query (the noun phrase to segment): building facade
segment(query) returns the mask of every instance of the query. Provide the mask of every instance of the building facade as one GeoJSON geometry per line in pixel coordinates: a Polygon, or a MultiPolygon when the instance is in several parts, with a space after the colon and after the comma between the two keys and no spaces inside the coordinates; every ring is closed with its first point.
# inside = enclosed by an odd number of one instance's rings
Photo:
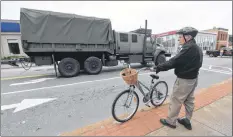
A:
{"type": "Polygon", "coordinates": [[[23,51],[21,41],[20,24],[18,20],[1,20],[1,54],[1,58],[12,56],[26,56],[26,55],[23,51]]]}
{"type": "Polygon", "coordinates": [[[228,43],[227,47],[233,48],[232,47],[232,35],[229,35],[228,39],[228,43]]]}
{"type": "MultiPolygon", "coordinates": [[[[172,54],[176,54],[179,49],[179,45],[180,47],[178,40],[179,35],[175,33],[177,32],[175,31],[171,31],[169,32],[162,33],[160,34],[156,34],[152,36],[155,38],[156,38],[156,42],[160,44],[163,44],[167,51],[172,54]]],[[[207,50],[214,50],[216,46],[216,42],[217,34],[213,32],[209,32],[199,31],[195,39],[197,43],[197,45],[201,47],[204,53],[207,50]]]]}
{"type": "Polygon", "coordinates": [[[207,32],[213,32],[217,34],[217,39],[216,50],[220,50],[222,46],[223,47],[227,47],[228,43],[228,36],[229,38],[228,33],[228,29],[222,28],[218,28],[214,27],[213,29],[204,30],[207,32]]]}

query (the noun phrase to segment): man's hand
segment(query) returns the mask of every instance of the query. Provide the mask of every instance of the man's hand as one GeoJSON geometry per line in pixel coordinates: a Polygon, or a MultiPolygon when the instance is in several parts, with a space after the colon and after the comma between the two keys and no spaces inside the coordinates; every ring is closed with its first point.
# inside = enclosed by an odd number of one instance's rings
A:
{"type": "Polygon", "coordinates": [[[157,75],[160,71],[157,67],[156,72],[157,75]]]}
{"type": "Polygon", "coordinates": [[[157,75],[160,71],[158,67],[156,65],[153,69],[154,69],[156,73],[157,75]]]}

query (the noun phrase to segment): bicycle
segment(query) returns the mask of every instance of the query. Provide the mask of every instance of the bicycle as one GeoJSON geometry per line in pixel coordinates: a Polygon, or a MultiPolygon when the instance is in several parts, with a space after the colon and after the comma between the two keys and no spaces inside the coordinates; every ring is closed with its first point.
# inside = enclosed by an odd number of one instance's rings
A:
{"type": "Polygon", "coordinates": [[[154,74],[150,74],[151,78],[152,78],[151,83],[149,88],[140,81],[136,79],[140,71],[145,70],[149,70],[153,72],[156,71],[152,68],[145,67],[137,71],[135,70],[137,69],[131,69],[129,64],[129,67],[123,70],[122,69],[121,75],[126,83],[129,85],[129,89],[127,89],[122,92],[118,94],[113,102],[112,107],[112,115],[115,120],[122,123],[127,121],[131,119],[134,116],[138,109],[139,105],[139,99],[138,95],[135,91],[135,87],[137,87],[144,97],[143,98],[143,102],[146,106],[150,107],[149,103],[151,102],[152,105],[156,107],[157,107],[163,104],[167,97],[168,93],[168,86],[166,82],[164,81],[160,81],[154,82],[155,78],[157,81],[159,78],[159,76],[154,74]],[[116,108],[120,106],[118,106],[116,105],[119,100],[123,95],[127,95],[125,102],[124,100],[122,106],[125,107],[128,115],[128,110],[134,101],[136,104],[136,106],[133,111],[129,116],[124,119],[123,118],[125,115],[125,113],[121,114],[119,118],[116,114],[116,108]],[[162,93],[161,90],[158,90],[158,86],[160,85],[164,85],[165,87],[165,93],[162,93]],[[123,75],[127,70],[133,72],[133,74],[126,76],[123,75]],[[145,93],[142,88],[142,85],[146,90],[150,91],[146,93],[145,93]],[[157,102],[153,99],[157,99],[160,101],[158,102],[157,102]],[[152,96],[155,95],[155,98],[152,96]],[[128,81],[127,79],[128,77],[128,81]]]}

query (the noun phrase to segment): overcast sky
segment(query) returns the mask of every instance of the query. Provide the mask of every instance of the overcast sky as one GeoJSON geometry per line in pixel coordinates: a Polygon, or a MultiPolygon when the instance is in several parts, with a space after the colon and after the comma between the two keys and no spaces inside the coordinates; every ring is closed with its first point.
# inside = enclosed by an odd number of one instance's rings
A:
{"type": "Polygon", "coordinates": [[[161,33],[173,30],[176,30],[186,26],[192,26],[200,30],[209,29],[215,26],[229,29],[229,33],[232,34],[232,1],[196,1],[190,2],[186,1],[176,1],[172,2],[168,1],[161,2],[161,1],[105,1],[88,2],[84,1],[26,1],[22,2],[18,1],[1,1],[1,19],[14,19],[19,20],[20,16],[20,9],[21,7],[34,9],[56,11],[59,12],[72,13],[80,15],[91,16],[106,18],[111,19],[113,28],[118,31],[129,31],[134,30],[140,27],[144,27],[144,23],[146,18],[148,21],[148,28],[152,29],[154,34],[161,33]]]}

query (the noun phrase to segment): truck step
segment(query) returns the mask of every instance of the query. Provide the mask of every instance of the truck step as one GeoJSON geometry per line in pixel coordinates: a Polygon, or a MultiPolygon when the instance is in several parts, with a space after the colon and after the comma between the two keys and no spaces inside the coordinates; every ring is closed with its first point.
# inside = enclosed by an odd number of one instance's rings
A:
{"type": "Polygon", "coordinates": [[[153,56],[145,56],[145,58],[153,58],[153,56]]]}
{"type": "Polygon", "coordinates": [[[143,60],[148,61],[152,61],[152,58],[146,58],[143,60]]]}

